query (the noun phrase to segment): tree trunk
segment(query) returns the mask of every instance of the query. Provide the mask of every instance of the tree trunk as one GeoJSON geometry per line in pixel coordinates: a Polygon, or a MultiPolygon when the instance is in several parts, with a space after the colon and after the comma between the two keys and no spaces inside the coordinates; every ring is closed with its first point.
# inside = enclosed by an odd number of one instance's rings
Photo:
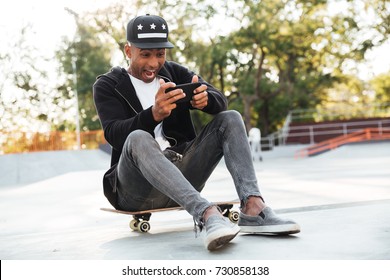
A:
{"type": "Polygon", "coordinates": [[[243,95],[242,97],[244,108],[244,115],[243,117],[245,125],[247,132],[252,128],[251,119],[252,113],[252,109],[253,103],[257,100],[257,96],[255,95],[243,95]]]}
{"type": "Polygon", "coordinates": [[[262,129],[261,131],[262,135],[267,136],[269,133],[270,128],[269,109],[269,100],[267,99],[263,99],[263,103],[260,112],[260,117],[262,124],[262,129]]]}

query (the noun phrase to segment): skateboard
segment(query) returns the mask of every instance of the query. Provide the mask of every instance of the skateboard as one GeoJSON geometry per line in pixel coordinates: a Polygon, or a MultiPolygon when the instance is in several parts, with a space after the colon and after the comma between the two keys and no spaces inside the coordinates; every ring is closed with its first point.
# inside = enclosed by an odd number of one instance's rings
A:
{"type": "MultiPolygon", "coordinates": [[[[118,210],[110,208],[100,208],[100,210],[110,212],[128,215],[132,215],[133,219],[129,223],[131,230],[140,232],[145,233],[149,231],[151,227],[149,222],[152,214],[153,213],[169,211],[173,211],[184,210],[184,207],[176,206],[178,207],[162,208],[148,210],[136,211],[128,211],[118,210]]],[[[219,202],[213,203],[219,206],[222,212],[223,216],[227,217],[232,223],[237,223],[239,218],[239,212],[232,209],[234,204],[239,204],[239,201],[227,201],[225,202],[219,202]]]]}

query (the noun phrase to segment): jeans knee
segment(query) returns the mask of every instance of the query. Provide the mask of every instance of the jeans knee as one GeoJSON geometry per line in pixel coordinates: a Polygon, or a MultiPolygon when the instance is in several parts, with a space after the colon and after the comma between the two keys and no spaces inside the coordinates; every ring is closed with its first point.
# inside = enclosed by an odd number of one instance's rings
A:
{"type": "Polygon", "coordinates": [[[221,121],[225,123],[229,127],[239,127],[243,126],[243,120],[241,115],[238,111],[234,110],[227,110],[229,111],[225,111],[218,114],[219,117],[221,117],[221,121]]]}
{"type": "Polygon", "coordinates": [[[139,151],[144,149],[144,147],[147,148],[151,146],[151,142],[155,141],[154,140],[153,136],[149,133],[145,131],[141,130],[136,130],[132,132],[128,135],[128,136],[125,143],[125,148],[129,149],[130,151],[134,150],[139,151]]]}

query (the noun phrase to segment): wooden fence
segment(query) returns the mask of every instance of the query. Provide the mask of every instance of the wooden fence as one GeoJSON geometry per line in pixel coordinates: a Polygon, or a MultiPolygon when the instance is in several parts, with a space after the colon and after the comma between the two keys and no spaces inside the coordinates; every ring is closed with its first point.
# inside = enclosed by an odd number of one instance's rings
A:
{"type": "MultiPolygon", "coordinates": [[[[79,148],[76,132],[51,131],[46,133],[32,132],[5,132],[0,134],[0,154],[19,153],[30,152],[64,150],[75,150],[79,148]]],[[[98,130],[94,131],[80,132],[80,149],[97,149],[100,144],[106,144],[102,130],[98,130]]]]}

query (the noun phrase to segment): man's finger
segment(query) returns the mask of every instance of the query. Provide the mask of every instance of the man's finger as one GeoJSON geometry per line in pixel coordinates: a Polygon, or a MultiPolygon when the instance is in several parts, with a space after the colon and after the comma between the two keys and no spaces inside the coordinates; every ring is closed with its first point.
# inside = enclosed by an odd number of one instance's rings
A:
{"type": "Polygon", "coordinates": [[[192,83],[197,83],[198,81],[199,80],[197,75],[194,75],[192,78],[192,83]]]}

